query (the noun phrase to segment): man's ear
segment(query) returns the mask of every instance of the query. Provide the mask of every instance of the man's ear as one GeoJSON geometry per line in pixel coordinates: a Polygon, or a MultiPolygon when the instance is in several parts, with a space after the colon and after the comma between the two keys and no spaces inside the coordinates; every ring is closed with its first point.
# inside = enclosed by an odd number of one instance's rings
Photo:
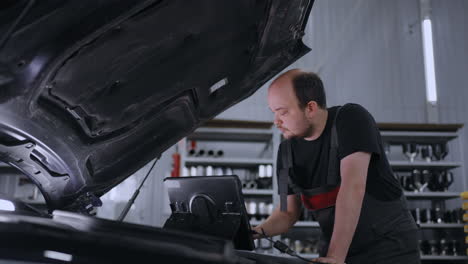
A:
{"type": "Polygon", "coordinates": [[[310,114],[315,115],[315,114],[317,111],[319,107],[316,101],[309,101],[306,106],[306,112],[310,114]]]}

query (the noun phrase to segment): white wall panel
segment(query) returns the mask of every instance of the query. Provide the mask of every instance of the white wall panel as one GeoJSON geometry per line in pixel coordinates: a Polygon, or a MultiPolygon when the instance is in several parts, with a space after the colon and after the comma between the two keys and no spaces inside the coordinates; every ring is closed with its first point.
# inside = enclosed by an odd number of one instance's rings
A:
{"type": "MultiPolygon", "coordinates": [[[[326,88],[329,105],[343,104],[349,102],[355,102],[363,105],[381,122],[425,122],[425,96],[421,44],[421,34],[419,26],[419,5],[417,0],[402,0],[398,1],[372,0],[345,1],[339,0],[317,0],[312,10],[306,30],[304,41],[313,50],[289,68],[301,68],[319,73],[324,81],[326,88]]],[[[251,97],[221,114],[218,118],[230,119],[271,120],[272,116],[267,108],[266,97],[266,85],[251,97]]]]}
{"type": "Polygon", "coordinates": [[[468,11],[468,1],[463,0],[443,1],[432,1],[432,6],[435,58],[439,103],[439,117],[442,122],[468,122],[468,106],[467,102],[468,96],[468,83],[467,79],[468,67],[468,18],[465,16],[468,11]]]}
{"type": "MultiPolygon", "coordinates": [[[[468,12],[468,1],[464,0],[452,0],[450,1],[432,0],[432,15],[434,38],[434,50],[438,91],[438,98],[439,118],[441,123],[468,123],[468,59],[468,19],[466,15],[468,12]]],[[[468,137],[467,128],[463,128],[461,138],[463,144],[463,155],[459,158],[464,164],[463,186],[467,186],[468,164],[468,137]]],[[[461,184],[460,179],[456,184],[461,184]]]]}
{"type": "MultiPolygon", "coordinates": [[[[360,103],[372,113],[378,122],[396,122],[423,123],[427,122],[426,103],[419,0],[357,0],[353,1],[331,0],[317,0],[312,10],[306,30],[304,41],[313,50],[289,68],[301,68],[319,73],[324,81],[329,106],[349,102],[360,103]]],[[[435,58],[439,101],[438,106],[440,123],[468,123],[468,48],[468,0],[432,0],[432,6],[435,58]]],[[[271,120],[272,116],[267,108],[266,97],[266,85],[250,98],[221,114],[219,118],[255,120],[271,120]]],[[[463,156],[459,159],[468,165],[468,146],[463,142],[463,156]]],[[[463,128],[460,140],[468,143],[468,133],[463,128]]],[[[464,175],[468,175],[468,166],[465,166],[464,175]]]]}
{"type": "MultiPolygon", "coordinates": [[[[304,41],[313,51],[287,69],[298,67],[317,72],[323,77],[326,86],[329,105],[357,102],[367,107],[379,122],[427,122],[426,113],[421,34],[419,10],[419,0],[355,0],[351,1],[335,0],[317,0],[311,14],[304,41]]],[[[468,44],[467,20],[464,15],[468,12],[468,0],[433,0],[433,8],[436,57],[439,90],[440,118],[441,123],[468,122],[468,106],[465,102],[468,98],[468,91],[465,78],[468,72],[468,60],[466,48],[468,44]]],[[[162,197],[162,180],[171,167],[171,155],[174,151],[174,147],[164,153],[147,184],[148,189],[144,191],[136,204],[137,208],[144,208],[144,224],[160,226],[164,223],[162,213],[167,202],[162,197]]],[[[218,118],[241,120],[272,121],[272,115],[267,105],[266,97],[269,82],[252,96],[219,115],[218,118]]],[[[468,143],[468,133],[463,132],[461,140],[468,143]]],[[[468,164],[468,159],[461,157],[465,164],[468,164]]],[[[466,185],[466,179],[457,179],[457,184],[464,180],[466,185]]],[[[458,151],[454,151],[451,155],[460,155],[458,151]]],[[[148,169],[148,164],[139,174],[148,169]]],[[[466,146],[464,152],[468,154],[466,146]]],[[[133,219],[131,214],[128,220],[133,219]]]]}
{"type": "Polygon", "coordinates": [[[273,117],[273,113],[269,110],[266,99],[267,93],[267,88],[271,82],[268,82],[261,88],[255,93],[248,98],[241,102],[228,109],[216,117],[218,119],[238,120],[261,121],[271,121],[273,117]]]}

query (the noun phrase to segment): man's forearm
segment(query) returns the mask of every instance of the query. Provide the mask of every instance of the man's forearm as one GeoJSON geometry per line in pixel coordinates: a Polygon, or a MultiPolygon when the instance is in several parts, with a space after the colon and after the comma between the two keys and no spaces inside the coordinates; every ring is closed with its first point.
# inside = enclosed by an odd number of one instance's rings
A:
{"type": "Polygon", "coordinates": [[[263,222],[263,223],[259,225],[257,229],[262,228],[268,236],[274,236],[287,232],[289,229],[296,221],[293,216],[289,215],[288,213],[282,212],[277,209],[263,222]]]}
{"type": "Polygon", "coordinates": [[[344,262],[356,228],[360,214],[365,191],[365,187],[359,184],[349,185],[347,186],[342,184],[342,186],[338,194],[335,210],[335,217],[334,228],[328,251],[328,256],[334,256],[338,261],[344,262]]]}
{"type": "MultiPolygon", "coordinates": [[[[264,231],[267,236],[273,236],[281,234],[287,232],[294,224],[299,218],[300,214],[300,201],[297,195],[288,195],[287,200],[287,206],[288,210],[284,212],[277,208],[273,211],[271,215],[261,224],[253,229],[260,234],[264,231]]],[[[257,235],[254,237],[258,238],[261,237],[257,235]]]]}

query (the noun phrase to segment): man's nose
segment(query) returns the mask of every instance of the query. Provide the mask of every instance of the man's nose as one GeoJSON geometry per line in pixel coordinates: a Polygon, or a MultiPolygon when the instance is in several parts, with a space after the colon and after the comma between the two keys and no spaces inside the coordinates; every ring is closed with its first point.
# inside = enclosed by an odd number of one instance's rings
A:
{"type": "Polygon", "coordinates": [[[275,115],[274,120],[274,125],[278,127],[282,124],[282,121],[277,117],[279,116],[275,115]]]}

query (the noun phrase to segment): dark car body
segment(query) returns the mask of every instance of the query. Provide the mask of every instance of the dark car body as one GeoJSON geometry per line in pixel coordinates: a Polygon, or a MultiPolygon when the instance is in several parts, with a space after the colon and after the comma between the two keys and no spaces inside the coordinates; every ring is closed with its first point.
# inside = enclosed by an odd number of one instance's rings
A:
{"type": "MultiPolygon", "coordinates": [[[[274,76],[310,50],[301,40],[314,0],[237,0],[233,1],[209,0],[39,0],[7,0],[0,3],[0,160],[20,170],[36,184],[45,198],[50,212],[56,209],[80,211],[205,122],[229,107],[248,97],[274,76]]],[[[176,262],[197,263],[201,259],[215,263],[225,263],[230,255],[229,246],[213,246],[210,242],[160,229],[147,230],[143,227],[104,221],[100,228],[87,230],[81,223],[87,223],[87,219],[59,221],[63,218],[0,213],[1,255],[24,251],[24,246],[31,244],[42,253],[46,246],[64,251],[63,245],[72,244],[90,254],[99,254],[97,248],[102,247],[102,256],[114,250],[113,260],[123,256],[147,256],[151,258],[172,259],[176,262]],[[196,240],[202,241],[197,250],[196,240]]]]}
{"type": "Polygon", "coordinates": [[[221,1],[217,0],[169,1],[83,0],[77,1],[47,0],[43,1],[7,1],[0,11],[0,33],[6,41],[0,44],[0,160],[18,168],[37,184],[51,209],[73,207],[74,202],[85,194],[99,197],[206,121],[250,95],[276,74],[310,50],[302,42],[303,32],[313,1],[305,0],[284,1],[262,0],[221,1]]]}

